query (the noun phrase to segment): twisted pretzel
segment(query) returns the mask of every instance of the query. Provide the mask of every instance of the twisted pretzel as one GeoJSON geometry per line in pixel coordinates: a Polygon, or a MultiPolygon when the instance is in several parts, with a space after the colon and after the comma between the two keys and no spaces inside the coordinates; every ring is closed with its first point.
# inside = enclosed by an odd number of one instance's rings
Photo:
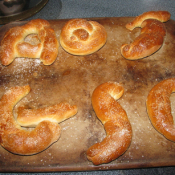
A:
{"type": "Polygon", "coordinates": [[[143,58],[148,56],[159,50],[163,43],[165,35],[166,35],[166,30],[164,25],[162,22],[168,21],[170,17],[170,13],[165,11],[165,12],[160,11],[156,12],[147,12],[135,18],[132,22],[127,24],[126,26],[129,30],[133,30],[136,27],[142,27],[141,32],[139,36],[130,44],[126,44],[122,45],[121,50],[121,54],[127,59],[131,60],[135,60],[143,58]]]}
{"type": "Polygon", "coordinates": [[[132,129],[126,113],[125,111],[116,100],[120,98],[123,94],[124,90],[122,86],[121,85],[114,82],[107,82],[97,87],[94,91],[92,95],[92,104],[95,112],[97,116],[103,124],[106,131],[107,136],[105,137],[103,141],[92,146],[87,150],[87,158],[91,161],[92,161],[94,165],[100,165],[98,164],[108,163],[117,158],[125,152],[129,146],[131,142],[132,134],[132,129]]]}
{"type": "Polygon", "coordinates": [[[53,107],[52,111],[46,111],[47,109],[41,110],[47,114],[46,120],[42,120],[37,126],[36,128],[31,131],[23,130],[20,126],[15,120],[13,116],[13,109],[17,102],[20,100],[29,93],[30,89],[29,85],[26,86],[18,87],[13,87],[8,90],[2,97],[0,101],[0,143],[4,148],[13,153],[23,155],[30,155],[38,153],[44,150],[59,139],[61,130],[60,126],[58,125],[56,121],[49,120],[50,115],[52,118],[52,114],[53,110],[57,111],[58,109],[53,107]]]}
{"type": "Polygon", "coordinates": [[[171,78],[162,81],[153,87],[149,93],[146,103],[147,105],[147,111],[152,124],[157,131],[163,135],[163,136],[172,141],[175,142],[175,127],[172,114],[171,113],[171,103],[169,98],[171,94],[171,93],[175,92],[175,78],[171,78]]]}
{"type": "Polygon", "coordinates": [[[44,65],[48,65],[52,64],[55,60],[57,56],[58,52],[58,42],[56,38],[54,30],[51,28],[49,22],[45,20],[41,19],[35,19],[22,26],[17,26],[12,28],[7,31],[4,37],[1,42],[0,57],[1,63],[4,65],[8,65],[13,62],[13,60],[17,57],[40,58],[44,65]],[[24,41],[26,37],[31,34],[37,34],[37,36],[40,42],[38,44],[34,44],[34,45],[26,41],[24,41]]]}
{"type": "Polygon", "coordinates": [[[63,48],[64,49],[69,53],[73,54],[74,55],[87,55],[95,52],[101,48],[106,42],[107,37],[107,33],[104,27],[100,24],[94,21],[88,21],[84,19],[72,19],[65,24],[61,31],[60,38],[60,43],[63,48]]]}

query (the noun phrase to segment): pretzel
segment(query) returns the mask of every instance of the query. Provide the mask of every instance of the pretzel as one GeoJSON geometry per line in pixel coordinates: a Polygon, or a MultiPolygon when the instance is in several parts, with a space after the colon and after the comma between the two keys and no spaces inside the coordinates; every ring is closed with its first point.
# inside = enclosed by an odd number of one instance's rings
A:
{"type": "Polygon", "coordinates": [[[163,23],[161,22],[166,22],[170,17],[170,13],[165,11],[165,12],[160,11],[156,12],[147,12],[135,18],[132,22],[127,24],[126,26],[129,30],[133,30],[136,27],[142,27],[141,32],[139,36],[130,44],[126,44],[122,45],[121,50],[121,54],[127,59],[131,60],[135,60],[143,58],[148,56],[154,53],[160,49],[164,41],[164,38],[166,34],[166,29],[163,23]]]}
{"type": "Polygon", "coordinates": [[[98,164],[108,163],[122,155],[128,148],[131,142],[132,134],[132,129],[126,113],[124,109],[121,106],[116,100],[120,98],[123,94],[124,90],[122,86],[119,84],[115,82],[108,82],[103,84],[102,84],[95,89],[92,95],[92,104],[95,112],[97,116],[104,126],[107,135],[102,142],[96,144],[90,147],[87,151],[87,158],[91,161],[92,161],[94,165],[100,165],[98,164]]]}
{"type": "Polygon", "coordinates": [[[148,115],[152,124],[156,130],[160,133],[166,138],[174,142],[175,142],[175,127],[172,114],[171,113],[171,106],[170,97],[171,93],[175,92],[175,78],[170,78],[160,82],[152,88],[148,95],[147,100],[146,102],[148,115]]]}
{"type": "Polygon", "coordinates": [[[106,42],[107,38],[107,33],[104,27],[100,24],[94,21],[88,21],[84,19],[71,19],[73,20],[69,20],[64,26],[61,31],[60,38],[60,43],[64,50],[71,54],[76,55],[86,55],[91,54],[95,52],[101,48],[106,42]]]}
{"type": "MultiPolygon", "coordinates": [[[[6,149],[11,152],[15,154],[25,155],[29,155],[36,154],[44,150],[59,139],[60,135],[61,129],[57,122],[50,120],[49,122],[49,116],[52,116],[52,111],[46,112],[47,116],[47,119],[40,122],[36,127],[36,128],[31,131],[27,130],[24,130],[16,121],[13,116],[13,109],[14,107],[17,103],[19,101],[28,94],[30,90],[30,85],[20,87],[18,86],[10,88],[2,97],[0,101],[0,144],[6,149]]],[[[55,110],[57,110],[56,107],[55,110]]]]}
{"type": "Polygon", "coordinates": [[[45,20],[41,19],[34,19],[22,26],[17,26],[12,28],[7,31],[1,42],[0,55],[0,59],[2,64],[4,65],[8,65],[13,62],[13,60],[17,57],[40,58],[44,65],[48,65],[52,64],[55,60],[57,56],[58,52],[58,49],[59,45],[54,31],[50,26],[49,22],[45,20]],[[40,42],[36,44],[33,44],[24,40],[29,34],[37,34],[37,36],[40,42]]]}

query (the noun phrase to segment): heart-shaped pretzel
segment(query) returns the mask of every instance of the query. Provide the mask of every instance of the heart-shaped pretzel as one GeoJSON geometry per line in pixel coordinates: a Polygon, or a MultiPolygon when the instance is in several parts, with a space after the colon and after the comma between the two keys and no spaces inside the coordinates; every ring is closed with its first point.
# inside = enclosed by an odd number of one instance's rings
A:
{"type": "Polygon", "coordinates": [[[17,26],[12,28],[8,30],[1,41],[0,56],[1,63],[4,65],[8,65],[13,62],[13,60],[17,57],[39,58],[44,65],[49,65],[53,63],[57,57],[59,44],[54,31],[50,26],[49,22],[45,20],[41,19],[34,19],[22,26],[17,26]],[[24,41],[26,37],[31,34],[37,34],[37,36],[40,42],[38,44],[34,45],[26,41],[24,41]]]}

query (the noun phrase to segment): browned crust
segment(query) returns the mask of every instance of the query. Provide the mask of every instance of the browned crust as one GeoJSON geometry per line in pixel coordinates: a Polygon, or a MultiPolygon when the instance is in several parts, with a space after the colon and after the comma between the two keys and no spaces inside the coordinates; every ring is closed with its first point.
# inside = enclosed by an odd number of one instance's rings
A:
{"type": "Polygon", "coordinates": [[[113,82],[109,82],[102,84],[95,89],[92,96],[92,104],[95,112],[100,121],[103,123],[107,135],[103,141],[92,146],[87,150],[87,158],[91,161],[92,161],[94,165],[100,165],[98,164],[108,163],[117,158],[125,152],[128,148],[131,142],[132,134],[132,129],[126,113],[125,111],[116,100],[120,98],[123,94],[124,90],[122,86],[120,84],[113,82]]]}
{"type": "Polygon", "coordinates": [[[163,135],[168,139],[174,142],[175,142],[175,128],[172,114],[171,113],[171,106],[170,97],[171,93],[175,92],[175,78],[171,78],[162,81],[153,87],[149,93],[146,103],[147,109],[148,114],[151,122],[155,129],[163,135]]]}
{"type": "Polygon", "coordinates": [[[135,60],[143,58],[151,55],[160,49],[163,43],[165,35],[166,35],[166,30],[163,23],[164,22],[168,21],[170,19],[171,15],[169,12],[165,11],[150,11],[142,14],[138,16],[131,22],[126,24],[126,28],[130,30],[132,30],[137,27],[141,27],[142,29],[140,35],[130,44],[123,44],[121,48],[121,54],[127,59],[131,60],[135,60]]]}
{"type": "Polygon", "coordinates": [[[34,130],[30,131],[25,130],[20,127],[15,120],[13,116],[13,109],[17,102],[23,98],[23,97],[29,93],[30,89],[29,85],[20,87],[19,86],[10,88],[2,97],[0,101],[0,109],[1,107],[0,114],[0,143],[4,148],[13,153],[23,155],[30,155],[35,154],[44,150],[59,139],[61,130],[59,125],[57,123],[48,121],[44,121],[38,124],[38,125],[34,130]]]}
{"type": "Polygon", "coordinates": [[[160,49],[164,41],[164,38],[166,34],[166,30],[164,24],[161,22],[157,20],[153,19],[148,19],[144,21],[141,26],[142,29],[140,35],[130,44],[126,44],[122,45],[121,50],[121,54],[127,59],[131,60],[135,60],[143,58],[148,56],[154,53],[160,49]]]}
{"type": "Polygon", "coordinates": [[[22,26],[20,26],[14,27],[8,30],[4,36],[4,37],[1,42],[0,57],[1,63],[4,65],[8,65],[13,62],[13,60],[17,57],[39,58],[40,58],[44,65],[48,65],[52,64],[55,60],[57,56],[58,52],[58,49],[59,45],[54,31],[50,26],[49,22],[45,20],[41,19],[35,19],[30,21],[26,24],[22,26]],[[25,37],[30,34],[37,34],[38,37],[40,41],[40,43],[33,45],[30,43],[24,41],[25,37]]]}
{"type": "Polygon", "coordinates": [[[107,38],[107,33],[105,29],[102,25],[97,22],[93,21],[88,21],[84,19],[71,19],[73,20],[69,20],[64,26],[61,31],[60,38],[60,43],[63,48],[64,49],[69,53],[73,54],[74,55],[87,55],[95,52],[101,48],[106,42],[107,38]]]}

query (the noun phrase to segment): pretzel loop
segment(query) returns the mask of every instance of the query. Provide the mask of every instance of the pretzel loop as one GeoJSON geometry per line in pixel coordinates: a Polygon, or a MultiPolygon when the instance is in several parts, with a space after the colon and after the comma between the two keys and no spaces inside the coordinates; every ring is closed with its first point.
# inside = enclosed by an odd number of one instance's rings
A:
{"type": "Polygon", "coordinates": [[[72,19],[65,24],[61,31],[60,38],[60,43],[64,50],[65,50],[69,53],[73,54],[74,55],[87,55],[93,53],[98,50],[106,43],[107,35],[105,28],[100,24],[94,21],[88,21],[84,19],[72,19]]]}
{"type": "Polygon", "coordinates": [[[175,78],[170,78],[160,82],[152,88],[148,95],[146,102],[147,107],[147,111],[151,122],[155,129],[165,137],[170,140],[174,142],[175,142],[175,127],[172,114],[171,113],[171,106],[170,97],[171,93],[175,92],[175,78]]]}
{"type": "Polygon", "coordinates": [[[39,19],[35,19],[22,26],[17,26],[10,29],[5,35],[1,43],[0,55],[1,63],[4,65],[8,65],[13,62],[13,60],[17,57],[39,58],[43,63],[44,65],[48,65],[52,64],[55,60],[57,56],[58,52],[58,42],[56,38],[54,30],[51,28],[49,23],[45,20],[39,19]],[[38,37],[38,43],[36,44],[30,43],[26,41],[25,40],[26,37],[31,34],[38,37]]]}

